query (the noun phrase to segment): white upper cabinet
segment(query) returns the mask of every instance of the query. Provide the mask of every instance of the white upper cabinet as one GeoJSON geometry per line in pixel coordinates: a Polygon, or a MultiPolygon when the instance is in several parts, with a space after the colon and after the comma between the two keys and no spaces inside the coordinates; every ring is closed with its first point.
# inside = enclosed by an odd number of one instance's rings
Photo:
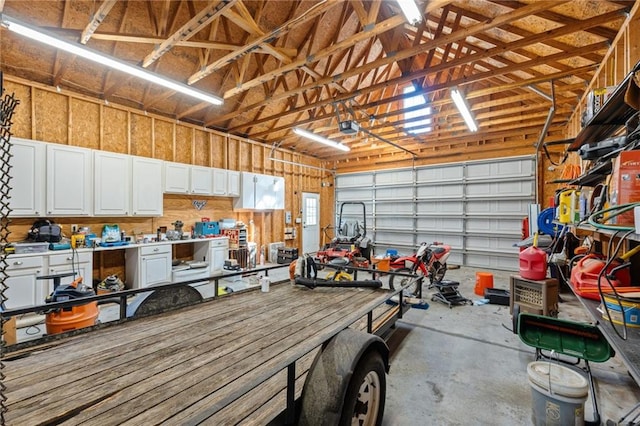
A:
{"type": "Polygon", "coordinates": [[[234,208],[239,209],[252,209],[263,210],[284,209],[284,194],[285,190],[284,185],[285,182],[283,177],[278,177],[274,176],[242,172],[241,175],[241,194],[235,201],[234,208]]]}
{"type": "Polygon", "coordinates": [[[280,177],[265,175],[257,175],[255,202],[255,208],[261,210],[284,209],[284,178],[280,177]]]}
{"type": "Polygon", "coordinates": [[[29,217],[40,216],[44,214],[45,200],[45,172],[46,144],[38,142],[24,140],[16,138],[11,138],[11,156],[10,163],[11,167],[10,174],[12,178],[10,182],[11,187],[9,204],[12,211],[10,217],[29,217]]]}
{"type": "Polygon", "coordinates": [[[162,183],[163,165],[163,161],[142,157],[132,157],[132,175],[132,191],[131,206],[132,210],[131,214],[137,216],[161,216],[163,213],[163,187],[162,183]]]}
{"type": "Polygon", "coordinates": [[[236,197],[240,196],[240,172],[232,170],[227,170],[227,195],[229,196],[236,197]]]}
{"type": "Polygon", "coordinates": [[[56,144],[48,144],[46,158],[46,187],[47,191],[46,200],[46,216],[84,216],[91,215],[93,182],[92,181],[92,150],[56,144]]]}
{"type": "Polygon", "coordinates": [[[168,162],[164,162],[164,193],[188,194],[190,190],[190,170],[191,166],[183,163],[168,162]]]}
{"type": "Polygon", "coordinates": [[[99,216],[125,216],[129,214],[131,198],[130,196],[131,180],[131,157],[127,155],[106,152],[104,151],[94,151],[94,215],[99,216]]]}
{"type": "Polygon", "coordinates": [[[221,196],[226,196],[228,193],[227,181],[228,179],[228,172],[226,169],[212,168],[212,174],[213,182],[212,195],[221,196]]]}
{"type": "Polygon", "coordinates": [[[194,194],[205,195],[212,195],[213,189],[212,169],[208,167],[198,166],[191,166],[190,170],[191,174],[190,185],[190,192],[194,194]]]}

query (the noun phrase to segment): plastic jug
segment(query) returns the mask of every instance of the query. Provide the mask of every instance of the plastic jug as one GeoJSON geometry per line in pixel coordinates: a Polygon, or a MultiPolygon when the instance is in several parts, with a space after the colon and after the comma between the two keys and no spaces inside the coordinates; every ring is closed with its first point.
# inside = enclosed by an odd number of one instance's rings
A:
{"type": "Polygon", "coordinates": [[[537,247],[537,242],[538,234],[535,234],[533,244],[532,246],[520,252],[519,257],[519,265],[520,275],[524,278],[534,280],[545,280],[547,273],[547,255],[545,251],[537,247]]]}

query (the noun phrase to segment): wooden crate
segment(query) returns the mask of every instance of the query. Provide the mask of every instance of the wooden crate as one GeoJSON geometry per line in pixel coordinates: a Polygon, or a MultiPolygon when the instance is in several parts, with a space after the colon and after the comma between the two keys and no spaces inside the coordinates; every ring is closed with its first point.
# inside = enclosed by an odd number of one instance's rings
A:
{"type": "Polygon", "coordinates": [[[510,312],[513,313],[513,307],[515,303],[519,304],[523,312],[535,313],[547,316],[557,317],[558,311],[558,294],[559,290],[558,279],[552,278],[541,280],[532,280],[523,278],[517,274],[510,277],[510,312]]]}

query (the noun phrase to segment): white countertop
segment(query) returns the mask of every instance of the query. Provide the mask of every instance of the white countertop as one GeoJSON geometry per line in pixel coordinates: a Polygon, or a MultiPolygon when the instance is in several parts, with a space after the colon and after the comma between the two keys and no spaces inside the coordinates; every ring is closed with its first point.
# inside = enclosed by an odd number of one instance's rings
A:
{"type": "MultiPolygon", "coordinates": [[[[224,239],[228,239],[227,235],[218,237],[204,238],[194,238],[179,240],[164,240],[159,242],[139,243],[132,243],[125,245],[110,247],[106,247],[98,246],[94,248],[81,248],[77,249],[77,253],[93,252],[117,250],[130,249],[148,246],[152,246],[169,245],[191,243],[207,243],[213,240],[224,239]]],[[[43,252],[25,253],[10,253],[9,256],[38,256],[56,254],[62,254],[71,253],[72,249],[66,249],[64,250],[48,250],[43,252]]]]}

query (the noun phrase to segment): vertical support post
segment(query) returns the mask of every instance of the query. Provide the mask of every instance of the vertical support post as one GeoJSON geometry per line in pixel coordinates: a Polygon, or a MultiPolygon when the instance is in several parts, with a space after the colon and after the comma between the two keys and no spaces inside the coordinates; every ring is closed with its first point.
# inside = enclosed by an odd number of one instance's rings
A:
{"type": "Polygon", "coordinates": [[[373,313],[374,312],[370,311],[367,314],[367,333],[371,334],[372,332],[373,313]]]}
{"type": "Polygon", "coordinates": [[[295,424],[295,367],[295,361],[288,365],[287,372],[287,402],[285,418],[285,424],[290,425],[295,424]]]}

